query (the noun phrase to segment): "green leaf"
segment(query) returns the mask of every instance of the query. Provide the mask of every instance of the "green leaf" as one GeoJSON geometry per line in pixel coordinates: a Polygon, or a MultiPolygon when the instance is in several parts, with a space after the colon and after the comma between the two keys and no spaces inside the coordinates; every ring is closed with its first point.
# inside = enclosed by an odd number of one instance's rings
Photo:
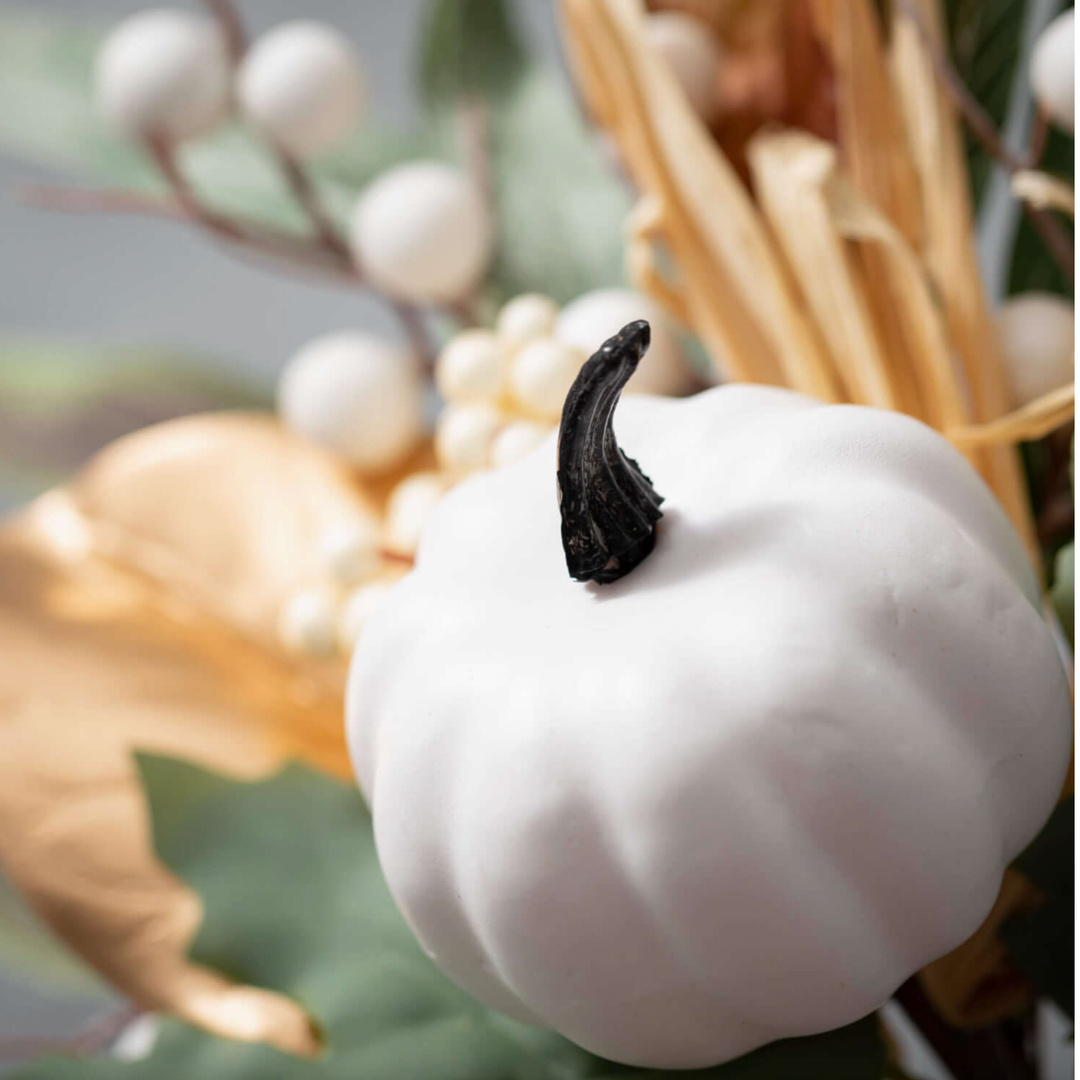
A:
{"type": "Polygon", "coordinates": [[[1056,556],[1054,567],[1054,581],[1051,591],[1051,595],[1055,609],[1064,632],[1071,646],[1075,649],[1075,622],[1074,599],[1075,563],[1075,542],[1069,542],[1056,556]]]}
{"type": "MultiPolygon", "coordinates": [[[[0,6],[0,148],[36,162],[100,178],[124,188],[162,196],[166,189],[146,155],[136,146],[112,133],[95,112],[93,96],[93,65],[103,28],[31,8],[16,8],[0,6]]],[[[208,206],[222,213],[234,214],[300,233],[309,231],[308,221],[294,201],[277,166],[258,139],[237,124],[227,124],[208,137],[184,145],[180,151],[183,171],[208,206]]],[[[355,199],[356,191],[386,167],[413,156],[445,152],[445,145],[435,131],[393,132],[369,120],[345,147],[311,169],[333,216],[342,221],[355,199]]]]}
{"type": "Polygon", "coordinates": [[[428,6],[422,29],[418,71],[421,96],[428,108],[438,109],[453,106],[459,99],[480,96],[495,102],[510,92],[525,70],[527,59],[525,48],[513,26],[504,0],[433,0],[428,6]]]}
{"type": "Polygon", "coordinates": [[[65,479],[93,453],[120,436],[144,426],[186,414],[216,409],[264,409],[270,406],[270,394],[222,372],[209,361],[154,348],[92,346],[37,339],[0,339],[0,509],[17,505],[65,479]]]}
{"type": "Polygon", "coordinates": [[[1037,909],[1013,916],[1002,928],[1002,937],[1017,968],[1028,977],[1039,991],[1052,999],[1071,1017],[1074,1007],[1074,983],[1073,978],[1075,895],[1074,841],[1074,804],[1071,798],[1060,803],[1037,837],[1014,863],[1014,867],[1032,881],[1046,896],[1045,902],[1037,909]]]}
{"type": "Polygon", "coordinates": [[[562,304],[593,288],[623,285],[623,223],[632,203],[629,191],[604,164],[596,141],[584,123],[565,86],[545,71],[533,70],[491,116],[491,157],[501,243],[491,278],[492,295],[499,302],[524,291],[542,291],[562,304]]]}
{"type": "Polygon", "coordinates": [[[152,810],[156,846],[164,861],[201,894],[207,915],[193,948],[194,958],[236,978],[287,993],[310,1009],[326,1035],[326,1051],[316,1060],[292,1058],[266,1047],[226,1041],[166,1019],[151,1058],[131,1065],[105,1060],[45,1060],[22,1075],[24,1080],[139,1080],[178,1075],[223,1080],[270,1076],[278,1080],[360,1080],[367,1077],[409,1080],[578,1080],[625,1077],[657,1080],[698,1075],[718,1080],[879,1080],[884,1057],[875,1017],[826,1035],[777,1043],[729,1065],[696,1073],[640,1071],[602,1061],[554,1034],[517,1023],[485,1008],[454,986],[421,951],[392,902],[379,871],[369,816],[357,791],[295,765],[264,782],[243,784],[215,776],[186,763],[144,756],[139,759],[152,810]]]}

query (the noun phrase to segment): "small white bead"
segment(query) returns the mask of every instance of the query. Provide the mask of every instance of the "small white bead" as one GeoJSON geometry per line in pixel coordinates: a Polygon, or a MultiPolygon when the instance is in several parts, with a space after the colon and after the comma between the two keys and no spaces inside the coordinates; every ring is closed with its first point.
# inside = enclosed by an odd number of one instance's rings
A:
{"type": "Polygon", "coordinates": [[[501,340],[490,330],[474,329],[457,334],[444,348],[438,358],[435,369],[436,385],[444,398],[452,402],[495,401],[501,396],[507,358],[501,340]]]}
{"type": "Polygon", "coordinates": [[[645,319],[650,323],[651,341],[649,349],[626,388],[630,393],[679,394],[691,387],[691,375],[683,359],[678,338],[665,314],[653,300],[633,290],[612,288],[592,291],[581,296],[562,309],[556,324],[556,337],[591,356],[606,339],[634,320],[645,319]]]}
{"type": "Polygon", "coordinates": [[[667,63],[686,94],[694,110],[708,123],[715,117],[718,105],[717,82],[722,56],[720,43],[710,27],[692,15],[677,11],[665,11],[651,14],[645,19],[644,32],[646,41],[667,63]]]}
{"type": "Polygon", "coordinates": [[[559,418],[567,394],[585,359],[584,354],[577,349],[553,338],[542,338],[525,345],[515,357],[511,367],[510,380],[512,394],[522,408],[535,415],[551,419],[559,418]]]}
{"type": "Polygon", "coordinates": [[[338,641],[340,649],[347,654],[352,652],[359,640],[370,618],[394,587],[396,581],[380,581],[361,586],[348,597],[342,608],[338,626],[338,641]]]}
{"type": "Polygon", "coordinates": [[[1001,348],[1008,372],[1014,408],[1019,408],[1035,399],[1072,381],[1074,376],[1074,309],[1064,298],[1048,293],[1032,292],[1011,298],[999,309],[996,318],[1001,348]]]}
{"type": "Polygon", "coordinates": [[[361,194],[353,213],[350,236],[356,263],[375,285],[398,298],[420,303],[457,300],[467,296],[479,282],[493,251],[493,226],[483,197],[471,179],[460,170],[440,162],[426,161],[399,166],[384,173],[361,194]]]}
{"type": "Polygon", "coordinates": [[[353,129],[360,115],[365,90],[360,63],[350,40],[333,27],[313,20],[294,20],[275,27],[255,41],[246,54],[238,75],[238,99],[244,115],[280,146],[299,158],[310,158],[340,145],[353,129]]]}
{"type": "Polygon", "coordinates": [[[516,348],[535,338],[550,336],[553,331],[559,308],[551,298],[540,294],[531,293],[518,295],[503,306],[496,319],[496,329],[499,336],[504,339],[511,348],[516,348]]]}
{"type": "Polygon", "coordinates": [[[452,475],[461,476],[487,467],[491,443],[506,419],[499,410],[487,403],[478,402],[462,404],[450,403],[444,407],[437,421],[434,441],[436,457],[441,468],[452,475]]]}
{"type": "Polygon", "coordinates": [[[291,651],[323,656],[333,653],[336,646],[338,603],[336,595],[329,588],[313,587],[298,592],[288,600],[282,611],[279,623],[279,635],[283,645],[291,651]]]}
{"type": "Polygon", "coordinates": [[[328,573],[338,584],[348,586],[377,573],[380,567],[379,548],[381,541],[381,529],[379,523],[369,518],[359,518],[353,521],[336,526],[325,533],[319,542],[319,556],[328,573]]]}
{"type": "Polygon", "coordinates": [[[172,140],[183,140],[203,134],[224,117],[230,105],[232,72],[224,40],[215,22],[202,14],[164,7],[140,12],[120,22],[107,36],[97,56],[95,68],[95,93],[100,112],[111,125],[132,139],[153,135],[172,140]]]}
{"type": "Polygon", "coordinates": [[[424,389],[417,366],[407,353],[370,334],[344,331],[318,338],[299,350],[286,365],[278,386],[278,408],[285,424],[300,434],[335,451],[360,470],[370,473],[382,472],[396,464],[412,449],[424,431],[424,389]]]}
{"type": "Polygon", "coordinates": [[[493,467],[503,467],[521,459],[546,439],[553,430],[553,426],[533,421],[521,420],[508,424],[493,440],[490,451],[490,462],[493,467]]]}
{"type": "Polygon", "coordinates": [[[444,495],[446,488],[445,480],[436,472],[419,472],[408,476],[395,487],[388,499],[384,527],[384,543],[388,549],[402,555],[413,556],[416,552],[423,529],[430,515],[444,495]]]}
{"type": "Polygon", "coordinates": [[[1062,13],[1049,24],[1038,37],[1031,57],[1030,74],[1032,90],[1040,106],[1057,126],[1070,134],[1074,131],[1075,33],[1075,12],[1072,8],[1062,13]]]}

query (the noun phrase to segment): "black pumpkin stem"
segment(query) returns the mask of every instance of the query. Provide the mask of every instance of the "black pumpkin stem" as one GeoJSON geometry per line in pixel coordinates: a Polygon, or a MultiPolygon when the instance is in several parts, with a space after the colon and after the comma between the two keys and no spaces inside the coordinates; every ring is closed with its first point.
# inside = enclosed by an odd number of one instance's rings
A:
{"type": "Polygon", "coordinates": [[[639,565],[652,551],[663,499],[637,465],[618,448],[613,429],[613,415],[619,396],[651,343],[649,322],[641,320],[630,323],[609,340],[584,364],[565,400],[559,430],[557,478],[563,545],[569,575],[576,580],[607,584],[618,580],[639,565]]]}

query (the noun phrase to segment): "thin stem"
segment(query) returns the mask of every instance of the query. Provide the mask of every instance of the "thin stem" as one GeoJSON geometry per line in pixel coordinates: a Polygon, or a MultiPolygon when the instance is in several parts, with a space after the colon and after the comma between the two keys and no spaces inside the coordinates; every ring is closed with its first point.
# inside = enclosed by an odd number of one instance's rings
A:
{"type": "MultiPolygon", "coordinates": [[[[186,202],[164,200],[127,191],[53,188],[45,185],[30,185],[20,189],[19,196],[25,202],[53,210],[72,212],[97,212],[144,215],[168,220],[205,225],[207,215],[205,211],[186,202]]],[[[360,281],[352,267],[331,259],[318,249],[298,238],[285,233],[236,219],[229,219],[229,231],[225,233],[218,229],[213,230],[214,234],[228,241],[230,246],[248,248],[260,254],[297,264],[301,269],[339,278],[355,286],[360,281]]]]}
{"type": "MultiPolygon", "coordinates": [[[[1011,174],[1032,167],[1030,161],[1011,151],[1001,138],[991,118],[967,87],[940,46],[931,34],[912,0],[896,0],[900,7],[913,26],[935,70],[938,80],[948,94],[970,130],[991,156],[1011,174]]],[[[1074,277],[1074,251],[1072,242],[1058,221],[1049,212],[1024,204],[1024,210],[1049,252],[1071,281],[1074,277]]]]}
{"type": "Polygon", "coordinates": [[[246,49],[246,37],[239,14],[229,0],[204,0],[205,5],[220,24],[230,56],[235,62],[243,56],[246,49]]]}
{"type": "Polygon", "coordinates": [[[234,221],[203,206],[191,188],[179,167],[172,144],[167,140],[158,136],[148,136],[144,141],[147,150],[159,170],[169,185],[175,198],[190,219],[225,239],[233,241],[245,240],[245,233],[234,221]]]}
{"type": "Polygon", "coordinates": [[[318,241],[324,248],[340,258],[351,260],[348,246],[335,227],[311,178],[297,159],[281,147],[275,147],[276,156],[293,196],[310,220],[315,230],[318,241]]]}
{"type": "Polygon", "coordinates": [[[1036,169],[1041,161],[1045,151],[1049,133],[1049,118],[1043,108],[1036,103],[1026,158],[1027,168],[1036,169]]]}

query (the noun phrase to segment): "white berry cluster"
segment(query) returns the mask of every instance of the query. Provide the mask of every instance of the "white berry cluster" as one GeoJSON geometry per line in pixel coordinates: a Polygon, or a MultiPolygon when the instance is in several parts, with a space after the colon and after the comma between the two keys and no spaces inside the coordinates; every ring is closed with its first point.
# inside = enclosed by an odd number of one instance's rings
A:
{"type": "MultiPolygon", "coordinates": [[[[331,26],[307,18],[275,26],[252,43],[238,60],[231,57],[223,26],[206,15],[180,9],[147,9],[121,22],[109,33],[97,57],[95,84],[99,109],[109,122],[128,137],[174,144],[206,134],[237,108],[241,117],[281,152],[300,163],[340,147],[357,125],[366,93],[361,62],[348,38],[331,26]]],[[[348,238],[353,260],[367,282],[394,299],[414,304],[454,303],[472,294],[493,254],[494,231],[489,208],[473,180],[459,169],[438,161],[418,161],[395,167],[382,174],[359,195],[350,218],[348,238]]]]}
{"type": "Polygon", "coordinates": [[[339,146],[358,120],[365,92],[361,64],[349,40],[333,27],[311,20],[294,20],[275,27],[253,43],[234,70],[224,33],[216,21],[205,15],[181,9],[162,8],[143,11],[123,20],[108,35],[97,58],[95,83],[99,107],[108,121],[132,138],[156,137],[176,142],[204,135],[227,116],[235,102],[244,118],[284,149],[299,158],[308,158],[339,146]]]}
{"type": "Polygon", "coordinates": [[[529,293],[513,299],[499,312],[494,329],[470,329],[454,337],[439,355],[435,373],[437,386],[446,403],[436,424],[435,451],[441,470],[453,480],[479,470],[506,465],[525,455],[547,437],[558,423],[565,397],[586,358],[609,336],[632,319],[647,318],[652,325],[653,345],[628,390],[676,394],[687,387],[676,338],[661,313],[648,298],[628,290],[612,289],[589,292],[561,310],[547,297],[529,293]]]}
{"type": "Polygon", "coordinates": [[[316,656],[348,655],[355,646],[370,616],[406,569],[404,565],[387,564],[382,555],[383,527],[375,517],[358,517],[330,529],[322,538],[318,547],[319,574],[312,584],[294,594],[281,608],[278,630],[280,641],[289,651],[316,656]]]}

